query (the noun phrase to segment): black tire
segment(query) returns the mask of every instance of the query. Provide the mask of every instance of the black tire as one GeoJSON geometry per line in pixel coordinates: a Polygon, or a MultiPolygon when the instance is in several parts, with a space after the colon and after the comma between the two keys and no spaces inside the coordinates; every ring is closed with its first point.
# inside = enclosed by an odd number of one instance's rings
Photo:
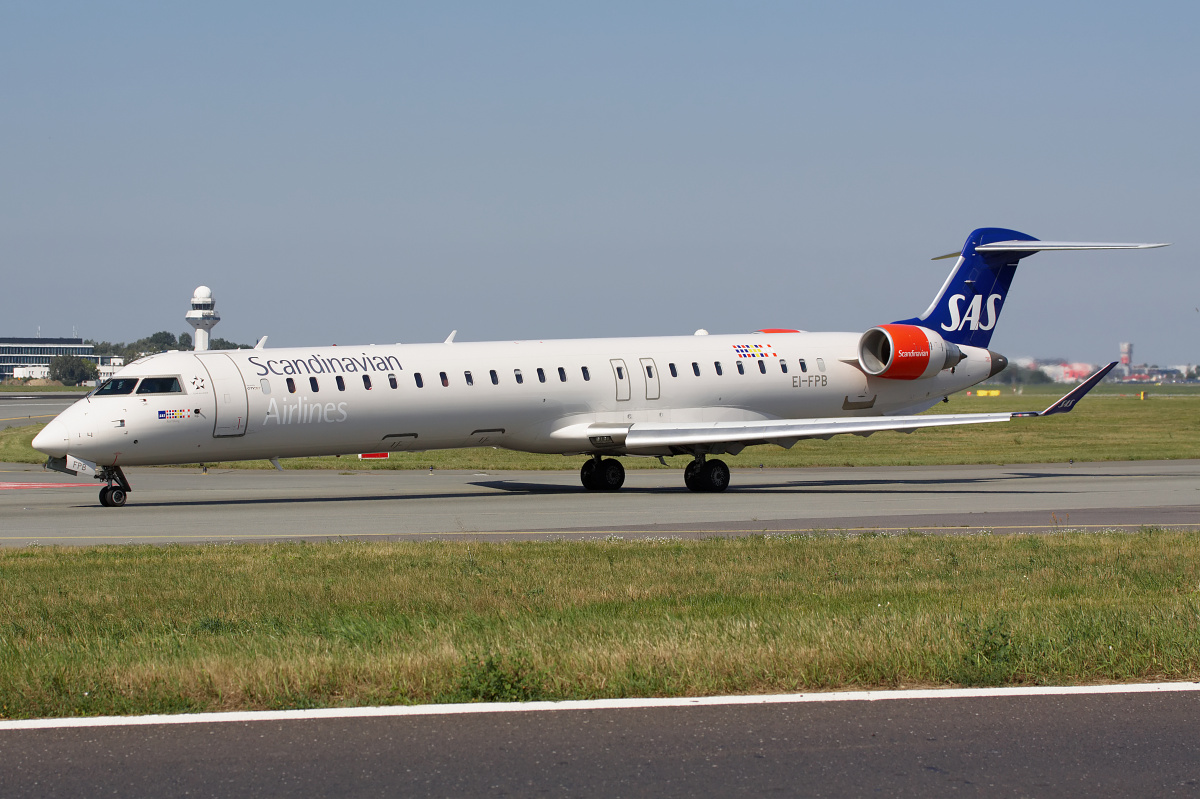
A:
{"type": "Polygon", "coordinates": [[[599,490],[600,487],[597,475],[597,460],[590,458],[582,465],[580,472],[580,477],[583,487],[588,490],[599,490]]]}
{"type": "Polygon", "coordinates": [[[111,488],[106,486],[101,489],[99,493],[99,500],[101,505],[105,507],[110,507],[110,500],[109,500],[111,488]]]}
{"type": "Polygon", "coordinates": [[[701,473],[701,481],[706,492],[723,492],[728,487],[730,480],[730,471],[727,465],[721,460],[709,460],[705,464],[701,473]]]}
{"type": "Polygon", "coordinates": [[[625,479],[625,470],[622,464],[616,459],[611,458],[601,461],[597,474],[600,490],[615,491],[621,488],[625,479]]]}
{"type": "Polygon", "coordinates": [[[108,502],[110,507],[122,507],[126,504],[127,495],[126,491],[117,485],[109,489],[108,502]]]}
{"type": "Polygon", "coordinates": [[[685,466],[684,475],[685,486],[691,491],[696,492],[700,492],[704,491],[704,487],[701,482],[700,473],[703,468],[703,464],[699,460],[694,460],[685,466]]]}

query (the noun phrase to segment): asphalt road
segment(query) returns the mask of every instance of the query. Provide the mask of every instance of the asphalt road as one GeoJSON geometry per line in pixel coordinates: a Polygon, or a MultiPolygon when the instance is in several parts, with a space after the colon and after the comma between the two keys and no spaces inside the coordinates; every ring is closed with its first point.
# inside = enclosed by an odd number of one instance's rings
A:
{"type": "Polygon", "coordinates": [[[133,727],[0,731],[0,793],[9,798],[54,796],[329,797],[406,796],[555,796],[652,797],[675,796],[1046,796],[1063,797],[1200,796],[1200,697],[1198,693],[951,698],[852,702],[594,710],[219,723],[133,727]]]}
{"type": "Polygon", "coordinates": [[[1200,460],[988,466],[735,470],[731,488],[723,494],[693,494],[684,488],[679,470],[629,471],[625,489],[613,494],[585,492],[574,472],[440,472],[228,471],[203,474],[196,469],[137,468],[127,471],[134,489],[125,508],[102,508],[97,501],[98,484],[24,464],[0,464],[0,545],[259,541],[278,539],[445,537],[511,538],[548,536],[649,535],[697,536],[767,532],[910,529],[937,532],[1032,532],[1152,525],[1200,529],[1200,460]]]}

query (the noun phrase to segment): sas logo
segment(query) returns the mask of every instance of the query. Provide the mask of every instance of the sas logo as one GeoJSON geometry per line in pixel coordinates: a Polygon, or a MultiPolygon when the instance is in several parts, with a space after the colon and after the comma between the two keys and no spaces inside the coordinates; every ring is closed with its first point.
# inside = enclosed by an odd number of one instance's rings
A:
{"type": "Polygon", "coordinates": [[[960,307],[966,297],[961,294],[955,294],[949,298],[948,308],[950,315],[950,320],[948,324],[942,324],[941,328],[946,331],[960,331],[969,325],[971,331],[984,330],[992,330],[996,323],[999,311],[997,305],[1002,300],[1002,296],[994,293],[987,298],[986,310],[983,305],[983,295],[975,295],[967,307],[965,315],[960,307]],[[981,320],[981,312],[986,311],[981,320]]]}
{"type": "Polygon", "coordinates": [[[174,420],[187,419],[191,418],[191,411],[186,409],[179,410],[158,410],[158,419],[163,420],[174,420]]]}

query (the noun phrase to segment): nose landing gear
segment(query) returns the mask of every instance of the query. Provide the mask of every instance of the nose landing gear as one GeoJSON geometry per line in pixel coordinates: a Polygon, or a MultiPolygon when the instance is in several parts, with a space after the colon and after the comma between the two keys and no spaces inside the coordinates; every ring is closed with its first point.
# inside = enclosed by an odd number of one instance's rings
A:
{"type": "Polygon", "coordinates": [[[99,491],[99,501],[103,507],[121,507],[126,504],[127,496],[131,488],[120,467],[114,466],[112,467],[105,467],[97,471],[96,478],[106,480],[108,484],[99,491]]]}

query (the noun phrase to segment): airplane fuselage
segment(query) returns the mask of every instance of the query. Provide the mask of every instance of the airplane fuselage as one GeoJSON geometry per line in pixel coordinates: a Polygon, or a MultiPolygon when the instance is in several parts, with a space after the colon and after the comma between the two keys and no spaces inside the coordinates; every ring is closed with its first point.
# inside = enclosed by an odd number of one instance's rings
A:
{"type": "MultiPolygon", "coordinates": [[[[993,372],[993,355],[986,349],[963,346],[964,360],[927,378],[899,380],[868,375],[859,365],[859,333],[793,333],[327,347],[163,353],[142,358],[123,369],[117,378],[177,378],[179,383],[140,381],[126,394],[93,394],[63,413],[38,443],[105,467],[489,446],[539,453],[672,455],[694,449],[676,446],[628,446],[602,432],[637,426],[912,414],[928,408],[944,396],[979,383],[993,372]]],[[[708,453],[736,451],[742,447],[712,446],[708,453]]]]}

